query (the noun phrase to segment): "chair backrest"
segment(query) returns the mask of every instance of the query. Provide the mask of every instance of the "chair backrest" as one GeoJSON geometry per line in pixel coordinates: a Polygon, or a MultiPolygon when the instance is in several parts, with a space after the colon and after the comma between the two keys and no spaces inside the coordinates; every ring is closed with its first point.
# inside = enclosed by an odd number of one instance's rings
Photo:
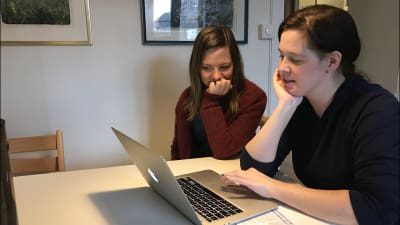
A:
{"type": "Polygon", "coordinates": [[[39,136],[15,138],[8,139],[10,158],[10,162],[11,170],[13,175],[20,175],[42,173],[61,171],[65,171],[64,160],[63,135],[61,130],[57,130],[55,134],[43,136],[39,136]]]}
{"type": "Polygon", "coordinates": [[[258,130],[262,128],[268,119],[270,117],[263,115],[261,119],[258,124],[258,130]]]}
{"type": "Polygon", "coordinates": [[[16,208],[14,189],[13,180],[12,175],[10,170],[9,151],[9,146],[7,142],[6,134],[5,121],[4,119],[0,119],[0,144],[1,158],[0,156],[1,161],[0,165],[1,179],[1,225],[5,224],[10,225],[18,225],[17,213],[16,208]]]}

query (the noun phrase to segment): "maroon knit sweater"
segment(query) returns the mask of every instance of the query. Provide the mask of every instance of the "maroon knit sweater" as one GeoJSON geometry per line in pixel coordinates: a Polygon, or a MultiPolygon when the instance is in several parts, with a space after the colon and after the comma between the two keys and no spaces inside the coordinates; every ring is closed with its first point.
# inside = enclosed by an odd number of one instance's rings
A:
{"type": "MultiPolygon", "coordinates": [[[[233,114],[228,110],[224,114],[220,100],[223,96],[209,94],[204,90],[200,111],[200,114],[211,150],[214,157],[218,159],[227,159],[238,155],[241,150],[254,135],[258,124],[264,112],[267,101],[267,97],[264,91],[246,78],[245,83],[244,91],[241,96],[239,102],[239,109],[237,114],[233,114]]],[[[184,109],[184,104],[189,94],[190,88],[188,87],[182,93],[177,103],[175,110],[175,128],[173,142],[171,146],[171,160],[191,158],[192,151],[196,151],[196,147],[192,142],[191,121],[187,121],[187,113],[184,109]]]]}

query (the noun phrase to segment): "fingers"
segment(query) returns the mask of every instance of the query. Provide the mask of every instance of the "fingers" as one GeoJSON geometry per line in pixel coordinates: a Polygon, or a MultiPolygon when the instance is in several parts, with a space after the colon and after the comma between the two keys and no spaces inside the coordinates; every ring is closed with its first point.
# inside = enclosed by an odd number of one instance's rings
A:
{"type": "Polygon", "coordinates": [[[273,82],[275,89],[280,87],[281,89],[283,86],[283,82],[282,77],[277,68],[274,73],[273,80],[273,82]]]}
{"type": "Polygon", "coordinates": [[[231,184],[239,186],[239,185],[243,185],[247,182],[246,181],[245,171],[240,170],[236,170],[228,173],[222,174],[221,173],[221,177],[222,181],[223,181],[228,184],[231,185],[231,184]]]}
{"type": "Polygon", "coordinates": [[[231,87],[231,85],[230,80],[218,80],[220,81],[216,81],[216,88],[221,92],[227,92],[231,87]]]}
{"type": "Polygon", "coordinates": [[[230,179],[232,178],[228,175],[221,175],[221,180],[227,184],[229,185],[233,185],[240,186],[240,182],[239,184],[237,181],[230,179]]]}
{"type": "Polygon", "coordinates": [[[226,95],[232,87],[231,81],[221,78],[223,79],[214,82],[210,82],[209,87],[207,90],[208,93],[218,95],[226,95]]]}
{"type": "Polygon", "coordinates": [[[222,181],[229,185],[234,185],[239,186],[241,185],[239,181],[237,181],[235,177],[228,175],[224,175],[226,174],[222,175],[221,176],[222,181]]]}
{"type": "Polygon", "coordinates": [[[210,82],[209,85],[208,89],[207,90],[210,94],[210,90],[211,91],[216,89],[216,83],[214,82],[210,82]]]}
{"type": "Polygon", "coordinates": [[[277,68],[274,72],[274,79],[278,81],[281,80],[281,76],[278,69],[277,68]]]}

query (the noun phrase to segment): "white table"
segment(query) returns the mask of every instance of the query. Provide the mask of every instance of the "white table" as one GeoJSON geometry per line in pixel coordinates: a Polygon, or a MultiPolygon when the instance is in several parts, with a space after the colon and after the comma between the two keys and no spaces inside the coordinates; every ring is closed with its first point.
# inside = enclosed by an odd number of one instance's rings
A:
{"type": "MultiPolygon", "coordinates": [[[[14,185],[19,225],[101,225],[116,224],[115,220],[106,217],[112,216],[107,211],[112,211],[113,207],[107,208],[101,208],[94,197],[99,193],[122,193],[125,191],[135,190],[139,187],[147,187],[147,184],[140,174],[135,165],[126,165],[113,167],[71,171],[37,175],[23,176],[14,178],[14,185]]],[[[210,168],[219,173],[223,173],[239,168],[239,160],[218,160],[209,157],[195,159],[172,161],[168,162],[173,174],[178,175],[210,168]]],[[[131,224],[135,224],[132,218],[128,218],[131,224]]],[[[117,223],[124,225],[126,221],[117,223]]],[[[131,205],[126,202],[124,204],[131,205]]]]}

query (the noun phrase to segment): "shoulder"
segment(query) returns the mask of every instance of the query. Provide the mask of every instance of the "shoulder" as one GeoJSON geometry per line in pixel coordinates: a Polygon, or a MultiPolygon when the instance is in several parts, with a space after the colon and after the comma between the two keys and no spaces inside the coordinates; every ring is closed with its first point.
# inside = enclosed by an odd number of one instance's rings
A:
{"type": "Polygon", "coordinates": [[[244,86],[245,90],[248,89],[254,91],[252,90],[259,92],[261,92],[265,94],[265,93],[258,85],[251,81],[247,79],[245,79],[244,86]]]}
{"type": "Polygon", "coordinates": [[[245,79],[244,89],[243,94],[243,96],[250,97],[250,98],[265,99],[265,101],[267,97],[265,92],[257,85],[251,81],[247,79],[245,79]]]}
{"type": "Polygon", "coordinates": [[[180,100],[185,99],[183,100],[187,99],[188,95],[189,96],[191,88],[189,87],[191,86],[187,87],[181,92],[179,99],[180,100]]]}
{"type": "Polygon", "coordinates": [[[355,77],[348,81],[347,81],[343,88],[340,89],[336,95],[334,105],[332,108],[332,112],[342,119],[342,125],[348,128],[348,131],[354,134],[359,133],[364,135],[368,134],[372,134],[376,140],[378,133],[390,133],[396,133],[399,127],[399,103],[395,96],[384,88],[377,84],[371,84],[361,77],[355,77]]]}
{"type": "Polygon", "coordinates": [[[358,75],[352,75],[352,77],[347,79],[341,90],[338,91],[338,98],[347,103],[345,104],[352,106],[352,108],[358,108],[361,110],[376,110],[383,109],[388,110],[392,109],[398,111],[399,107],[399,103],[395,96],[391,93],[378,84],[374,84],[370,83],[360,76],[358,75]]]}
{"type": "Polygon", "coordinates": [[[190,86],[186,88],[181,92],[181,93],[176,105],[176,108],[182,108],[184,105],[190,93],[190,86]]]}
{"type": "Polygon", "coordinates": [[[245,82],[244,89],[240,96],[239,101],[240,108],[244,109],[250,107],[249,110],[250,108],[255,107],[264,110],[267,104],[267,97],[265,93],[262,89],[252,82],[246,79],[245,82]]]}

